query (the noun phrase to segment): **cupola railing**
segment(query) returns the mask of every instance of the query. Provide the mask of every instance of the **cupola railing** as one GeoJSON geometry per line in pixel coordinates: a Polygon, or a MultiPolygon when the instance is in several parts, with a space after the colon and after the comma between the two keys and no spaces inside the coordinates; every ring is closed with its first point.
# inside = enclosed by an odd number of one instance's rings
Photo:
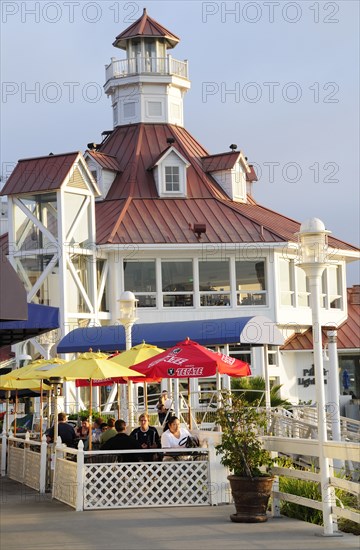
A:
{"type": "Polygon", "coordinates": [[[173,75],[187,79],[188,79],[188,61],[184,61],[176,60],[169,55],[166,57],[145,57],[139,56],[122,60],[112,59],[110,64],[106,66],[106,82],[114,78],[123,78],[133,75],[144,74],[167,75],[173,75]]]}

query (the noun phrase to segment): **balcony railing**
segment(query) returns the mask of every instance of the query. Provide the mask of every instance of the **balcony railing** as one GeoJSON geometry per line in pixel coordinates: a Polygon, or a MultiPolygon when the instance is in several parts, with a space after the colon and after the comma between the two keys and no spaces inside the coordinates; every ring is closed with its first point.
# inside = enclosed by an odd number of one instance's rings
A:
{"type": "Polygon", "coordinates": [[[139,56],[137,57],[121,60],[112,59],[111,63],[106,68],[106,81],[107,81],[113,78],[121,78],[133,75],[144,74],[167,75],[173,75],[188,79],[188,62],[174,59],[169,55],[167,57],[155,58],[147,58],[139,56]]]}

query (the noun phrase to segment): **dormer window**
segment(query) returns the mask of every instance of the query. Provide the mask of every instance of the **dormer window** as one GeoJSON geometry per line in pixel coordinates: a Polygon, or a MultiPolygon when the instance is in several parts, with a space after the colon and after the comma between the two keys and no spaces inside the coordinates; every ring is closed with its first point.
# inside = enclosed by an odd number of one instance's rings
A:
{"type": "Polygon", "coordinates": [[[175,146],[170,146],[161,154],[156,162],[151,168],[153,171],[158,193],[160,197],[186,197],[186,172],[189,165],[187,161],[176,148],[175,146]]]}
{"type": "Polygon", "coordinates": [[[246,185],[247,173],[251,172],[249,165],[247,163],[246,159],[240,151],[232,151],[234,152],[207,156],[202,158],[204,170],[210,174],[222,188],[232,201],[246,202],[247,198],[247,189],[246,185]]]}
{"type": "Polygon", "coordinates": [[[100,190],[101,194],[100,200],[105,198],[117,174],[120,170],[118,164],[117,159],[113,156],[98,152],[99,151],[90,150],[85,153],[85,159],[88,167],[92,175],[100,190]]]}
{"type": "Polygon", "coordinates": [[[180,190],[180,171],[179,166],[165,166],[165,188],[166,192],[179,192],[180,190]]]}

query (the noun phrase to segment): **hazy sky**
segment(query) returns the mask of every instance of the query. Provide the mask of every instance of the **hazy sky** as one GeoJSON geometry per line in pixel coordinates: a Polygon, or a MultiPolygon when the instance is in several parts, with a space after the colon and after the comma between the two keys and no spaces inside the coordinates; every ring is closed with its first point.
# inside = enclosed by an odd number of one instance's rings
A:
{"type": "MultiPolygon", "coordinates": [[[[144,6],[150,15],[182,39],[180,43],[171,53],[177,60],[189,59],[192,87],[185,99],[185,127],[212,153],[228,151],[230,143],[235,143],[256,166],[261,180],[254,185],[254,196],[258,202],[299,221],[315,216],[322,219],[335,236],[356,245],[359,241],[359,17],[358,1],[319,2],[315,1],[181,2],[78,2],[2,2],[1,11],[2,80],[1,157],[3,180],[19,158],[86,149],[87,143],[101,141],[101,131],[112,129],[111,103],[101,90],[105,80],[104,67],[112,57],[123,58],[124,52],[112,46],[115,37],[141,15],[144,6]]],[[[348,284],[360,283],[359,268],[353,265],[348,271],[348,284]]]]}

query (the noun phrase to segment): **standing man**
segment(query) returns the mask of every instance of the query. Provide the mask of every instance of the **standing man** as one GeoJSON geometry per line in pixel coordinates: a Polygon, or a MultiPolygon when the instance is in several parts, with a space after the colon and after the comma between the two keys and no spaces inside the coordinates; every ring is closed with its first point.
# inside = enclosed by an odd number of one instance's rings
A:
{"type": "Polygon", "coordinates": [[[158,412],[159,422],[161,426],[162,426],[167,416],[172,404],[172,400],[168,397],[168,393],[166,389],[164,390],[163,390],[159,398],[159,400],[156,406],[158,412]]]}

